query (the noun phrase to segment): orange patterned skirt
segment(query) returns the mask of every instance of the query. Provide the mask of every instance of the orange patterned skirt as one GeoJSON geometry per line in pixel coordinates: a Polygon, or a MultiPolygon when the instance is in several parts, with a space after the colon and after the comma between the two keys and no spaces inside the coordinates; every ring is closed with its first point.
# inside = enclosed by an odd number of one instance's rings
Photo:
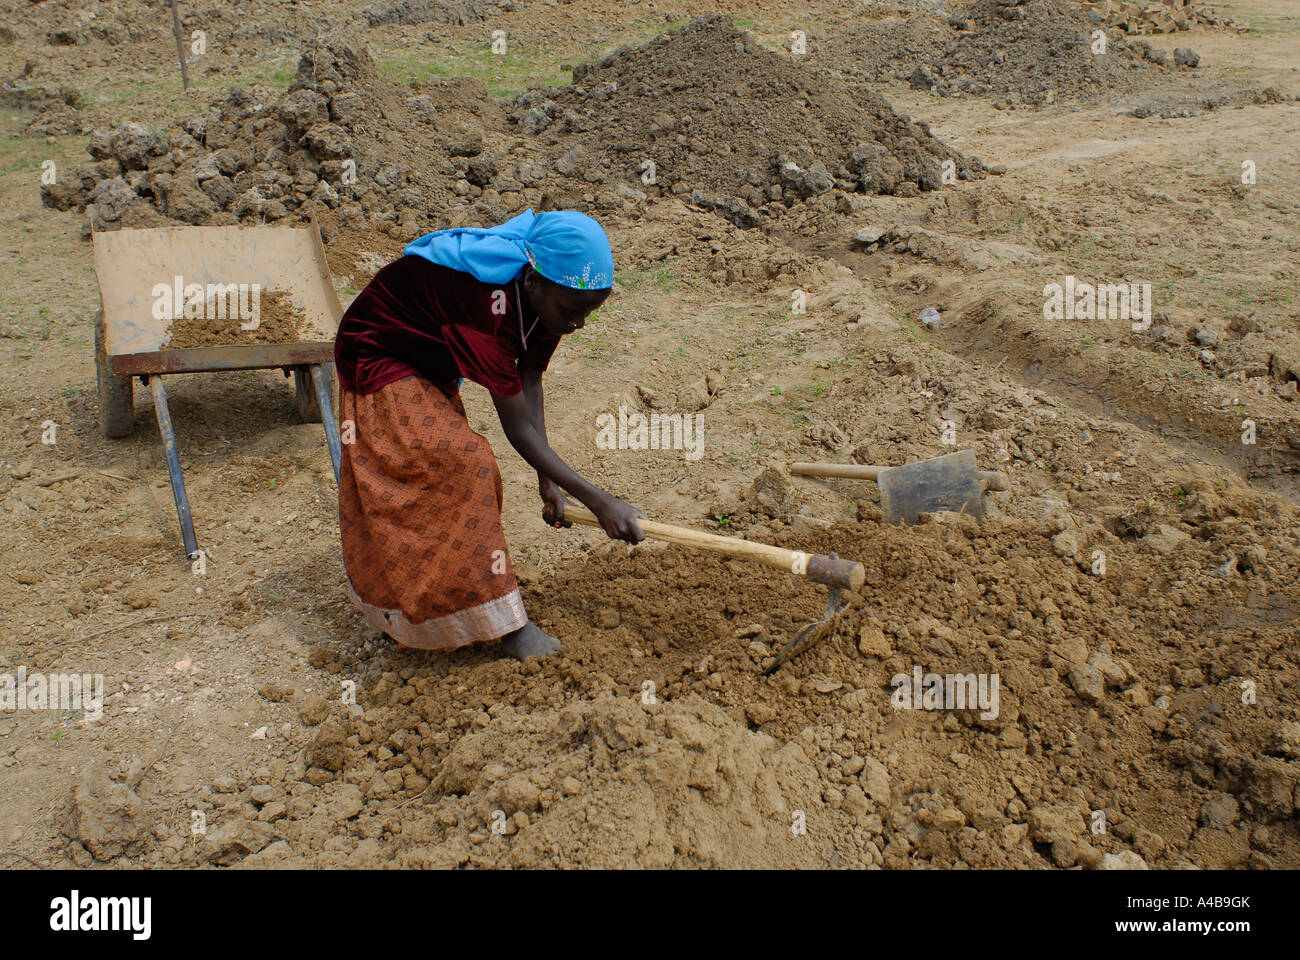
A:
{"type": "Polygon", "coordinates": [[[459,393],[448,394],[419,376],[408,376],[367,395],[341,390],[340,411],[345,434],[339,483],[340,530],[350,598],[372,624],[404,646],[426,649],[449,649],[502,637],[528,622],[500,523],[503,491],[499,469],[487,440],[469,427],[459,393]]]}

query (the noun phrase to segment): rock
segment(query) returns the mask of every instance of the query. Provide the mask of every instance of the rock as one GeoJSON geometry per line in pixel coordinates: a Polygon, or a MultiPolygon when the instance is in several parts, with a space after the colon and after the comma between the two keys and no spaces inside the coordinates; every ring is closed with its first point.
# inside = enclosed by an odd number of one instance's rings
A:
{"type": "Polygon", "coordinates": [[[346,761],[345,733],[341,725],[336,720],[328,719],[319,724],[316,737],[307,752],[307,759],[310,765],[335,773],[341,771],[346,761]]]}
{"type": "Polygon", "coordinates": [[[1101,864],[1103,857],[1102,853],[1086,841],[1081,841],[1076,844],[1077,862],[1082,868],[1090,870],[1097,869],[1101,864]]]}
{"type": "Polygon", "coordinates": [[[966,819],[959,809],[949,807],[936,812],[932,825],[933,828],[946,833],[954,832],[966,826],[966,819]]]}
{"type": "Polygon", "coordinates": [[[789,160],[779,162],[778,172],[781,183],[784,187],[795,190],[801,197],[808,198],[828,192],[834,188],[835,181],[822,162],[816,161],[806,169],[789,160]]]}
{"type": "Polygon", "coordinates": [[[860,775],[860,781],[863,789],[867,796],[878,805],[887,806],[891,803],[892,795],[889,775],[885,766],[877,760],[869,757],[865,759],[864,767],[860,775]]]}
{"type": "Polygon", "coordinates": [[[678,405],[686,412],[698,412],[708,406],[712,399],[706,379],[702,378],[686,386],[678,396],[678,405]]]}
{"type": "Polygon", "coordinates": [[[1118,663],[1106,653],[1098,651],[1091,654],[1086,662],[1100,671],[1106,684],[1115,687],[1122,687],[1129,678],[1128,672],[1118,663]]]}
{"type": "Polygon", "coordinates": [[[744,499],[755,513],[772,518],[780,517],[788,512],[792,504],[792,486],[788,474],[781,468],[771,466],[764,469],[745,492],[744,499]]]}
{"type": "Polygon", "coordinates": [[[1077,635],[1070,634],[1054,645],[1055,652],[1068,662],[1072,664],[1085,664],[1088,660],[1088,652],[1085,641],[1077,635]]]}
{"type": "Polygon", "coordinates": [[[1174,49],[1174,61],[1177,66],[1185,66],[1189,68],[1195,68],[1199,65],[1200,59],[1200,55],[1190,48],[1180,47],[1174,49]]]}
{"type": "Polygon", "coordinates": [[[237,194],[232,179],[223,175],[218,175],[201,182],[200,188],[211,200],[217,208],[223,209],[229,206],[234,200],[237,194]]]}
{"type": "Polygon", "coordinates": [[[362,793],[359,787],[349,783],[342,786],[335,795],[329,806],[330,815],[340,821],[346,821],[358,815],[364,807],[364,801],[362,793]]]}
{"type": "Polygon", "coordinates": [[[1145,870],[1149,869],[1146,863],[1138,853],[1126,849],[1119,854],[1104,854],[1098,867],[1101,870],[1145,870]]]}
{"type": "Polygon", "coordinates": [[[175,220],[190,224],[200,224],[206,222],[217,209],[213,201],[200,187],[194,176],[181,176],[159,175],[153,179],[153,189],[161,212],[175,220]]]}
{"type": "Polygon", "coordinates": [[[210,863],[220,866],[228,866],[267,847],[276,837],[270,824],[238,818],[215,828],[207,834],[201,844],[201,855],[210,863]]]}
{"type": "Polygon", "coordinates": [[[1287,721],[1282,723],[1274,736],[1274,747],[1277,752],[1293,759],[1300,759],[1300,723],[1292,721],[1287,721]]]}
{"type": "Polygon", "coordinates": [[[242,219],[259,216],[267,205],[267,201],[254,186],[241,194],[234,200],[232,209],[235,216],[242,219]]]}
{"type": "Polygon", "coordinates": [[[470,160],[467,166],[465,176],[469,183],[482,188],[488,186],[498,174],[498,165],[496,159],[490,154],[482,153],[470,160]]]}
{"type": "Polygon", "coordinates": [[[264,806],[276,799],[277,793],[276,789],[270,784],[257,784],[250,789],[249,794],[250,801],[259,807],[264,806]]]}
{"type": "Polygon", "coordinates": [[[1104,698],[1104,678],[1102,672],[1095,666],[1086,663],[1073,665],[1070,669],[1068,675],[1069,682],[1082,699],[1089,702],[1098,703],[1104,698]]]}
{"type": "Polygon", "coordinates": [[[1147,545],[1158,554],[1164,555],[1172,552],[1181,544],[1190,540],[1192,536],[1176,527],[1166,524],[1158,524],[1155,531],[1143,538],[1142,542],[1147,545]]]}
{"type": "Polygon", "coordinates": [[[114,129],[110,137],[109,148],[111,155],[118,159],[126,169],[145,169],[148,165],[150,158],[163,155],[168,149],[162,137],[141,124],[127,121],[114,129]]]}
{"type": "Polygon", "coordinates": [[[926,90],[930,90],[936,86],[938,81],[931,70],[926,66],[922,64],[918,64],[912,73],[909,78],[909,84],[912,89],[926,90]]]}
{"type": "Polygon", "coordinates": [[[94,207],[95,216],[102,221],[120,221],[132,205],[144,202],[121,176],[99,182],[90,196],[90,202],[94,207]]]}
{"type": "Polygon", "coordinates": [[[1027,817],[1028,835],[1031,840],[1041,843],[1055,843],[1058,839],[1077,840],[1085,831],[1085,825],[1077,810],[1071,807],[1056,805],[1045,805],[1029,809],[1027,817]]]}
{"type": "Polygon", "coordinates": [[[859,631],[858,650],[864,656],[885,659],[893,655],[893,650],[879,622],[872,619],[863,623],[859,631]]]}
{"type": "Polygon", "coordinates": [[[757,213],[742,200],[736,197],[719,197],[697,189],[690,192],[690,203],[699,208],[712,211],[738,227],[748,229],[758,226],[763,222],[757,213]]]}
{"type": "Polygon", "coordinates": [[[320,696],[313,696],[303,699],[299,706],[299,715],[302,723],[308,726],[315,726],[320,724],[329,716],[330,710],[329,702],[320,696]]]}
{"type": "Polygon", "coordinates": [[[105,160],[113,157],[112,144],[112,131],[107,128],[96,128],[91,132],[87,146],[88,152],[94,160],[105,160]]]}
{"type": "Polygon", "coordinates": [[[301,136],[317,123],[324,123],[330,120],[329,101],[314,90],[298,89],[286,95],[275,106],[273,113],[288,129],[295,139],[301,136]]]}
{"type": "Polygon", "coordinates": [[[876,243],[885,235],[885,230],[875,227],[865,227],[853,233],[852,242],[859,245],[866,246],[876,243]]]}
{"type": "Polygon", "coordinates": [[[1052,547],[1055,554],[1059,557],[1073,559],[1078,556],[1081,546],[1078,532],[1071,530],[1066,530],[1055,535],[1052,539],[1052,547]]]}
{"type": "Polygon", "coordinates": [[[747,704],[744,709],[746,717],[750,725],[756,727],[775,719],[776,715],[775,709],[767,703],[758,702],[747,704]]]}
{"type": "Polygon", "coordinates": [[[315,123],[302,137],[302,143],[317,160],[340,160],[353,156],[353,143],[343,128],[332,122],[315,123]]]}
{"type": "Polygon", "coordinates": [[[1053,862],[1060,868],[1068,868],[1074,866],[1079,861],[1079,849],[1077,844],[1074,840],[1059,836],[1051,845],[1051,854],[1053,862]]]}
{"type": "Polygon", "coordinates": [[[408,98],[405,102],[407,106],[425,119],[429,123],[436,124],[438,120],[438,114],[433,101],[428,95],[422,94],[408,98]]]}
{"type": "Polygon", "coordinates": [[[125,784],[112,782],[100,771],[92,769],[74,789],[72,807],[64,831],[67,836],[80,842],[97,861],[109,861],[123,856],[134,857],[143,853],[152,826],[145,803],[125,784]]]}

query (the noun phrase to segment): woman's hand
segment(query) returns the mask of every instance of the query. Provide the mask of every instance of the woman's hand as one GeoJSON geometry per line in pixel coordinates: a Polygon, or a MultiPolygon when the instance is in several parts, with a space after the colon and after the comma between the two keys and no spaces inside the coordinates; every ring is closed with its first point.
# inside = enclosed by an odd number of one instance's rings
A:
{"type": "Polygon", "coordinates": [[[548,478],[539,475],[539,492],[543,501],[543,519],[548,525],[565,528],[573,525],[564,519],[565,495],[561,488],[548,478]]]}
{"type": "Polygon", "coordinates": [[[638,509],[620,499],[606,493],[601,499],[588,505],[600,522],[602,527],[610,538],[624,540],[635,545],[646,537],[638,522],[638,518],[644,519],[645,515],[638,509]]]}

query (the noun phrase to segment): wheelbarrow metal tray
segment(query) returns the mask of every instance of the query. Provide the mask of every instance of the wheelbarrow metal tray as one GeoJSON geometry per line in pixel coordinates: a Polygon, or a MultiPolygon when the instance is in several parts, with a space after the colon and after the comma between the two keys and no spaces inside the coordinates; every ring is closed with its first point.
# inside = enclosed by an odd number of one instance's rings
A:
{"type": "MultiPolygon", "coordinates": [[[[264,295],[276,293],[301,313],[299,342],[320,346],[334,340],[342,309],[332,285],[318,229],[311,225],[301,228],[259,226],[183,227],[98,232],[93,235],[94,259],[104,309],[105,353],[111,358],[157,354],[168,349],[173,336],[173,319],[155,317],[155,287],[194,284],[257,284],[264,295]]],[[[274,345],[251,342],[233,318],[228,329],[215,334],[227,342],[187,348],[160,370],[145,371],[143,358],[113,365],[115,373],[176,372],[284,365],[270,360],[265,348],[274,345]],[[240,347],[254,350],[243,363],[236,362],[237,353],[207,353],[211,348],[240,347]],[[176,366],[193,362],[200,366],[176,366]]],[[[309,362],[322,362],[319,353],[309,362]]]]}

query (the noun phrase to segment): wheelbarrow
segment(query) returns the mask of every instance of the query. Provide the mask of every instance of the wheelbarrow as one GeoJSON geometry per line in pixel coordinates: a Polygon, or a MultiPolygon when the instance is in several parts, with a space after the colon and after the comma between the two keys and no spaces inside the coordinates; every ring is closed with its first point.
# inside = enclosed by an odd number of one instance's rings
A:
{"type": "Polygon", "coordinates": [[[322,422],[337,479],[340,462],[340,437],[334,417],[333,343],[342,311],[332,283],[318,229],[313,225],[303,228],[265,227],[184,227],[101,232],[93,234],[93,252],[102,305],[96,320],[95,343],[100,426],[105,437],[122,438],[134,432],[133,382],[136,377],[151,389],[186,556],[195,560],[200,554],[163,381],[164,375],[277,368],[294,377],[297,412],[305,422],[322,422]],[[264,312],[274,320],[262,326],[264,312]]]}

